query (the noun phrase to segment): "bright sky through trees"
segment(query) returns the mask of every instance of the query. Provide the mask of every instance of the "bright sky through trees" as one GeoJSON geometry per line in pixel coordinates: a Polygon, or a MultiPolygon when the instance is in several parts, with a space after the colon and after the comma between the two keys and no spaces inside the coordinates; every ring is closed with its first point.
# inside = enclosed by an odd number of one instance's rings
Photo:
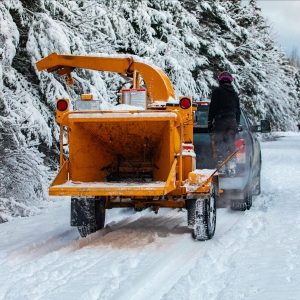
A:
{"type": "MultiPolygon", "coordinates": [[[[300,32],[299,21],[300,1],[280,0],[275,1],[263,0],[258,0],[256,4],[261,7],[263,16],[268,18],[272,26],[273,30],[276,35],[275,39],[279,45],[281,45],[286,54],[287,54],[289,57],[294,47],[300,49],[300,32]]],[[[244,5],[245,4],[249,3],[249,0],[243,0],[244,5]]]]}

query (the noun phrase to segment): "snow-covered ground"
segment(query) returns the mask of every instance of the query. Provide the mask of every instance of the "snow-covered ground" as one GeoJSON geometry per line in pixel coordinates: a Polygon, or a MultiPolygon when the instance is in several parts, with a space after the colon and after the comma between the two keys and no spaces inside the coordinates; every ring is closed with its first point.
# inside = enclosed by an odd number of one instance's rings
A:
{"type": "Polygon", "coordinates": [[[0,299],[161,299],[296,299],[300,298],[300,134],[296,133],[283,134],[274,141],[261,143],[263,160],[262,177],[262,194],[254,198],[252,210],[244,212],[234,212],[227,208],[218,208],[216,235],[212,240],[204,242],[194,242],[186,225],[186,211],[160,209],[157,216],[149,210],[137,213],[130,209],[115,209],[107,212],[106,228],[86,238],[80,238],[77,229],[69,226],[69,200],[51,203],[43,214],[28,218],[21,218],[0,225],[0,299]]]}

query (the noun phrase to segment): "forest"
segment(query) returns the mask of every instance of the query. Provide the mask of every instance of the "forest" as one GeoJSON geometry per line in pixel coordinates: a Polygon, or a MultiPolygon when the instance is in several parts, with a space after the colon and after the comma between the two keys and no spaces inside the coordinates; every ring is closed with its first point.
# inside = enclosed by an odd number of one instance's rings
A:
{"type": "Polygon", "coordinates": [[[226,1],[218,0],[95,0],[91,1],[73,0],[2,0],[0,6],[0,222],[8,222],[19,216],[27,216],[38,213],[42,209],[45,202],[51,200],[47,193],[49,182],[58,171],[58,154],[55,146],[59,138],[59,128],[55,120],[55,98],[68,97],[73,102],[83,93],[92,93],[95,99],[102,100],[104,107],[108,108],[118,103],[117,92],[126,82],[117,74],[76,69],[73,73],[76,85],[67,88],[62,78],[53,73],[38,72],[35,65],[37,61],[53,52],[64,54],[116,56],[120,53],[133,56],[140,60],[159,67],[168,75],[172,82],[177,96],[182,95],[191,95],[194,101],[209,101],[213,89],[218,85],[217,76],[223,70],[231,71],[234,78],[234,87],[238,93],[243,107],[253,123],[261,119],[270,119],[274,131],[296,131],[299,122],[300,94],[300,72],[296,65],[291,64],[281,48],[276,45],[271,27],[262,15],[257,1],[251,0],[247,6],[239,0],[226,1]]]}

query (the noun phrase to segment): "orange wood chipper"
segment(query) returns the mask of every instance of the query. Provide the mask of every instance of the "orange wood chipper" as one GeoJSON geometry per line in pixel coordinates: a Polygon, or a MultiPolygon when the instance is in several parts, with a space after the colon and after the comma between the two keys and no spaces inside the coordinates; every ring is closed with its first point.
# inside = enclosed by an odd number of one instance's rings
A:
{"type": "Polygon", "coordinates": [[[81,236],[84,237],[103,228],[105,224],[105,211],[112,208],[131,207],[137,211],[147,208],[152,208],[156,214],[160,207],[175,208],[186,208],[188,224],[195,240],[206,240],[213,237],[216,225],[216,197],[219,193],[218,180],[218,173],[211,170],[196,170],[193,136],[194,112],[196,108],[190,96],[181,96],[176,101],[172,83],[163,71],[148,64],[136,61],[131,57],[106,57],[63,55],[53,53],[36,63],[38,71],[56,72],[61,76],[66,76],[66,85],[73,85],[72,71],[76,68],[115,72],[131,81],[132,88],[120,90],[121,103],[128,104],[124,110],[101,110],[101,104],[90,94],[83,94],[80,100],[72,105],[76,108],[72,110],[69,99],[56,99],[56,119],[60,126],[60,170],[49,188],[49,194],[55,196],[71,196],[71,226],[77,226],[81,236]],[[63,154],[65,146],[68,146],[68,159],[63,154]],[[145,81],[146,88],[140,86],[141,78],[145,81]],[[136,106],[144,108],[137,110],[136,106]]]}

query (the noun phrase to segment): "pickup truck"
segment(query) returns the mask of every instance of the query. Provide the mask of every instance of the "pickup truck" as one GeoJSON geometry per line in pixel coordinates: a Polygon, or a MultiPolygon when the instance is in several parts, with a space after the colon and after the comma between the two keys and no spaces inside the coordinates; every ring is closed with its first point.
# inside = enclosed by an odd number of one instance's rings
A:
{"type": "MultiPolygon", "coordinates": [[[[252,207],[252,195],[259,195],[261,191],[261,166],[262,164],[260,144],[256,132],[266,133],[271,131],[270,121],[265,120],[261,120],[260,125],[252,125],[245,113],[242,109],[240,123],[236,137],[236,146],[237,150],[242,144],[246,145],[238,151],[236,155],[236,160],[237,164],[235,177],[220,176],[219,181],[220,188],[223,192],[220,198],[224,202],[230,201],[231,210],[237,210],[244,211],[252,207]]],[[[197,110],[195,113],[195,124],[193,128],[194,144],[194,148],[196,155],[196,169],[215,169],[216,167],[213,156],[211,139],[213,134],[208,131],[207,121],[208,119],[208,113],[210,102],[197,102],[197,110]]]]}

